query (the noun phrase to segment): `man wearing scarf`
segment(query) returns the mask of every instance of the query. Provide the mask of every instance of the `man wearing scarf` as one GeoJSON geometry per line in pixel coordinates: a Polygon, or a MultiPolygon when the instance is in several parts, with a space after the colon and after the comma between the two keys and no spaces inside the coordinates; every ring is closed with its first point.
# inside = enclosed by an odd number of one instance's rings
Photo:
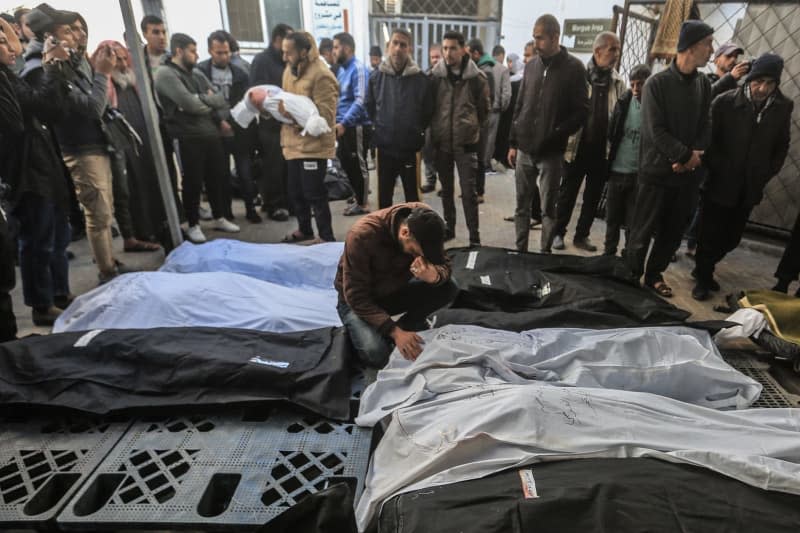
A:
{"type": "Polygon", "coordinates": [[[704,161],[708,169],[708,177],[703,186],[703,206],[700,217],[695,276],[697,282],[692,292],[694,299],[703,300],[720,287],[713,277],[715,265],[738,246],[751,211],[761,201],[766,184],[781,170],[789,148],[793,102],[784,96],[778,88],[784,62],[780,56],[768,52],[755,59],[742,87],[724,93],[714,100],[711,109],[711,142],[704,161]]]}
{"type": "Polygon", "coordinates": [[[573,239],[574,246],[592,253],[598,248],[589,241],[589,234],[608,174],[607,151],[607,135],[609,119],[617,101],[626,90],[625,82],[614,68],[620,53],[620,41],[613,32],[602,32],[595,38],[592,57],[587,64],[587,80],[589,87],[590,107],[586,125],[569,139],[565,155],[566,171],[560,185],[557,206],[557,219],[553,249],[565,249],[564,239],[581,184],[586,176],[586,184],[583,195],[583,203],[573,239]]]}

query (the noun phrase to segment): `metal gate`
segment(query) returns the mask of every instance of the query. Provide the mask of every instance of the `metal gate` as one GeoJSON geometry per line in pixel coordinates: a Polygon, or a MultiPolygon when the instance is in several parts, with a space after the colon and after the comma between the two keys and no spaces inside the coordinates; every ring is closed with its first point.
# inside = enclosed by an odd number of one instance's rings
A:
{"type": "Polygon", "coordinates": [[[487,50],[499,43],[500,27],[500,21],[495,19],[479,19],[466,17],[457,19],[438,17],[429,15],[415,16],[407,16],[400,17],[370,16],[371,44],[379,46],[383,49],[389,36],[394,28],[403,28],[411,32],[414,41],[413,45],[413,57],[424,71],[429,67],[428,50],[432,44],[441,43],[442,37],[447,31],[457,31],[462,33],[467,41],[473,38],[480,38],[487,50]]]}
{"type": "MultiPolygon", "coordinates": [[[[784,95],[796,103],[792,120],[790,149],[782,170],[767,185],[762,202],[753,210],[749,223],[754,229],[785,235],[791,230],[800,209],[800,2],[757,2],[694,0],[699,18],[715,28],[714,48],[731,39],[745,50],[744,58],[753,58],[765,52],[778,53],[784,58],[785,64],[780,88],[784,95]]],[[[658,21],[641,13],[645,5],[664,4],[651,0],[626,0],[624,7],[614,10],[619,22],[619,33],[622,46],[619,72],[626,74],[632,66],[642,62],[652,64],[650,50],[658,21]]]]}

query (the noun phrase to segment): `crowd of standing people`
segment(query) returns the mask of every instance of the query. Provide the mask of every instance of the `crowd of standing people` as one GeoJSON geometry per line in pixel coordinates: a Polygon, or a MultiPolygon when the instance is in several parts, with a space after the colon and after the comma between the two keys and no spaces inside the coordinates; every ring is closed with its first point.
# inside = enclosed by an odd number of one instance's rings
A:
{"type": "MultiPolygon", "coordinates": [[[[783,58],[769,52],[751,61],[737,61],[744,50],[730,42],[713,51],[713,29],[699,20],[683,22],[673,63],[654,75],[646,64],[634,67],[625,80],[617,71],[621,42],[612,31],[598,34],[586,66],[561,45],[560,24],[552,14],[539,17],[521,57],[450,30],[427,51],[431,67],[425,72],[414,60],[414,38],[407,29],[393,28],[384,47],[371,47],[369,65],[358,59],[354,37],[345,31],[318,43],[310,33],[279,23],[272,29],[269,46],[247,63],[234,37],[221,29],[206,38],[209,59],[198,63],[198,42],[183,32],[168,36],[163,20],[150,14],[140,21],[148,80],[136,80],[130,51],[118,41],[103,41],[92,53],[87,48],[89,29],[82,15],[43,4],[0,18],[0,176],[2,188],[0,300],[4,339],[16,335],[9,294],[15,283],[14,264],[19,263],[24,300],[36,325],[51,325],[74,297],[69,289],[69,242],[85,233],[102,284],[129,270],[114,256],[113,235],[119,230],[125,251],[153,252],[172,245],[142,107],[143,91],[152,90],[176,207],[190,242],[206,242],[200,220],[220,232],[239,233],[232,206],[234,194],[242,198],[248,223],[263,223],[259,210],[272,221],[298,220],[283,242],[335,241],[325,176],[333,160],[341,166],[354,192],[343,215],[358,216],[370,213],[370,158],[377,167],[377,208],[391,208],[398,177],[407,203],[417,201],[440,185],[445,241],[456,238],[456,175],[469,246],[481,246],[479,206],[486,198],[486,178],[502,164],[514,169],[517,205],[513,217],[517,250],[528,252],[530,231],[541,224],[540,254],[567,249],[567,230],[582,186],[584,194],[571,245],[587,252],[600,251],[588,235],[605,196],[606,232],[602,254],[618,255],[622,229],[626,234],[621,254],[636,277],[664,298],[673,294],[663,275],[687,234],[688,253],[696,258],[694,297],[702,301],[720,287],[714,278],[715,266],[739,244],[752,209],[760,202],[767,182],[779,172],[787,155],[793,102],[780,92],[783,58]],[[231,109],[249,94],[250,102],[263,110],[265,84],[311,99],[331,130],[318,136],[304,135],[289,112],[280,108],[288,124],[265,114],[245,128],[232,119],[231,109]],[[701,73],[714,53],[715,73],[701,73]]],[[[785,291],[798,274],[798,228],[778,269],[775,290],[785,291]]]]}

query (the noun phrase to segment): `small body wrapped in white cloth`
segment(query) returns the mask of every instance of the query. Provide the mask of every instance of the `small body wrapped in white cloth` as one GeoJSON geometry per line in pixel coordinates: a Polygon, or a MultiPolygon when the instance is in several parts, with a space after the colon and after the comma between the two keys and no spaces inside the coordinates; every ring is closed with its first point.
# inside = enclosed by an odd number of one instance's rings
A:
{"type": "Polygon", "coordinates": [[[301,135],[310,135],[316,137],[331,131],[325,119],[319,115],[319,111],[313,101],[308,97],[287,92],[274,85],[261,85],[249,88],[243,99],[231,110],[231,114],[234,119],[241,127],[245,128],[260,115],[261,109],[267,112],[278,121],[288,124],[296,123],[302,127],[301,135]],[[286,110],[294,120],[283,115],[280,110],[281,101],[286,110]],[[255,93],[252,99],[251,93],[255,93]]]}

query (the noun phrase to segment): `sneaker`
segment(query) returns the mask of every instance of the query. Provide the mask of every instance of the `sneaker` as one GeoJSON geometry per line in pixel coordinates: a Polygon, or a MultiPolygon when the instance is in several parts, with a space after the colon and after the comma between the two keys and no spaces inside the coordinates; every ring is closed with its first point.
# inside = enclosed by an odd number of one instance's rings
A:
{"type": "Polygon", "coordinates": [[[278,221],[287,221],[289,218],[289,213],[287,209],[281,208],[277,208],[268,215],[271,220],[278,221]]]}
{"type": "Polygon", "coordinates": [[[195,225],[189,227],[186,233],[188,240],[194,243],[205,243],[207,240],[199,225],[195,225]]]}
{"type": "Polygon", "coordinates": [[[564,250],[565,248],[565,244],[562,236],[556,235],[553,241],[552,248],[558,250],[564,250]]]}
{"type": "Polygon", "coordinates": [[[541,219],[531,218],[530,227],[530,229],[533,229],[539,226],[541,226],[542,222],[541,219]]]}
{"type": "Polygon", "coordinates": [[[32,313],[32,319],[35,326],[53,326],[55,322],[62,312],[61,310],[56,307],[51,305],[51,306],[43,308],[33,308],[32,313]]]}
{"type": "Polygon", "coordinates": [[[255,209],[246,212],[246,219],[250,222],[254,224],[257,224],[262,222],[263,220],[258,214],[255,209]]]}
{"type": "Polygon", "coordinates": [[[60,309],[64,310],[74,301],[75,297],[73,294],[68,294],[66,295],[58,295],[54,297],[54,306],[60,309]]]}
{"type": "Polygon", "coordinates": [[[580,249],[590,252],[595,252],[598,250],[596,246],[591,243],[590,239],[588,237],[580,239],[573,239],[573,246],[580,249]]]}
{"type": "Polygon", "coordinates": [[[200,205],[198,208],[199,218],[202,220],[208,221],[213,219],[213,217],[212,213],[210,209],[200,205]]]}
{"type": "Polygon", "coordinates": [[[214,229],[224,232],[233,233],[237,233],[240,231],[240,227],[224,218],[220,218],[215,221],[214,229]]]}
{"type": "Polygon", "coordinates": [[[342,215],[347,216],[357,216],[367,214],[371,211],[368,209],[363,207],[357,203],[353,203],[350,207],[346,208],[342,215]]]}

